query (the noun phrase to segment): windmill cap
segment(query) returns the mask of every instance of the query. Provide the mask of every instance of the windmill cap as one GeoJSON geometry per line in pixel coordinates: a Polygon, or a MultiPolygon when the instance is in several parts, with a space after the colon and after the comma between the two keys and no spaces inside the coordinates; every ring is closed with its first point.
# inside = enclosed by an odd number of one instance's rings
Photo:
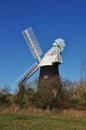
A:
{"type": "Polygon", "coordinates": [[[55,46],[59,45],[62,51],[64,49],[65,45],[65,41],[61,38],[58,39],[57,38],[53,44],[53,46],[55,46]]]}

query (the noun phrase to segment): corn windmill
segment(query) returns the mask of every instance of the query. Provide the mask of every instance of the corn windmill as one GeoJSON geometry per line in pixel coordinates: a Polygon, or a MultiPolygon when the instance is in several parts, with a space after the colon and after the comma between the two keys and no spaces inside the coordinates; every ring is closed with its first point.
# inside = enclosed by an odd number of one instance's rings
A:
{"type": "Polygon", "coordinates": [[[62,63],[62,58],[61,53],[64,49],[65,45],[64,40],[60,38],[55,40],[53,44],[52,45],[51,49],[46,53],[45,54],[43,58],[41,58],[42,53],[43,55],[42,49],[41,49],[36,37],[32,29],[32,27],[31,27],[27,29],[26,29],[22,32],[23,36],[24,37],[27,44],[32,53],[33,57],[37,59],[37,62],[32,65],[17,81],[18,86],[22,86],[20,85],[22,84],[28,80],[40,67],[40,73],[39,75],[40,83],[42,79],[46,80],[50,78],[51,77],[52,79],[52,77],[57,75],[58,77],[59,75],[58,65],[62,63]]]}

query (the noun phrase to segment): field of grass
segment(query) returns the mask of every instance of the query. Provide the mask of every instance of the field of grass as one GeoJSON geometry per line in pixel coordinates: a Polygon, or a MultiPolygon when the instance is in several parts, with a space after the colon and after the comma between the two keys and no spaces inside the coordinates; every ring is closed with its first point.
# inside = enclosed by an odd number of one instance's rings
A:
{"type": "Polygon", "coordinates": [[[76,117],[68,116],[61,114],[55,113],[57,114],[53,113],[43,113],[39,114],[29,113],[29,114],[17,112],[18,113],[7,112],[4,112],[0,113],[0,130],[86,130],[86,117],[76,117]]]}

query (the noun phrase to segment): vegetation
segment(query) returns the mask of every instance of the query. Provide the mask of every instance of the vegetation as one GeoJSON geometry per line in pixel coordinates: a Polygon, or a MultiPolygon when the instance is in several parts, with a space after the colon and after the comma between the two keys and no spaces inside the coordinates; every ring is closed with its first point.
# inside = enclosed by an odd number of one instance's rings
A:
{"type": "Polygon", "coordinates": [[[36,107],[37,108],[53,110],[62,110],[71,108],[81,110],[85,110],[86,108],[86,82],[82,80],[76,82],[72,82],[68,80],[64,79],[61,80],[61,83],[59,83],[57,82],[57,78],[54,78],[50,83],[48,79],[46,82],[46,85],[44,81],[41,82],[41,86],[39,83],[39,87],[36,89],[31,88],[31,85],[21,85],[21,86],[17,92],[12,94],[11,95],[10,90],[8,86],[3,87],[0,91],[0,105],[3,106],[16,106],[20,108],[18,109],[26,108],[32,106],[36,107]]]}
{"type": "Polygon", "coordinates": [[[40,86],[40,83],[37,89],[32,88],[31,85],[21,85],[16,93],[11,93],[9,87],[7,85],[1,89],[0,90],[0,129],[5,130],[86,130],[86,82],[83,80],[78,81],[76,82],[72,82],[66,79],[62,79],[60,84],[57,82],[57,78],[54,78],[51,83],[47,80],[47,81],[46,85],[44,81],[43,80],[40,86]]]}

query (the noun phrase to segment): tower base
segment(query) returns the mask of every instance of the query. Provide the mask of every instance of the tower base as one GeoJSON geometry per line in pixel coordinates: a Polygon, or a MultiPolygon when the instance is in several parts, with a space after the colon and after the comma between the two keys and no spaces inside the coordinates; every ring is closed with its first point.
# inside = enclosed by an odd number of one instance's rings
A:
{"type": "Polygon", "coordinates": [[[50,88],[54,86],[55,85],[56,86],[55,84],[57,84],[57,86],[60,84],[60,80],[59,71],[58,67],[59,63],[55,63],[51,66],[42,66],[40,69],[40,71],[38,83],[38,88],[47,88],[45,87],[49,88],[48,87],[50,88]]]}

